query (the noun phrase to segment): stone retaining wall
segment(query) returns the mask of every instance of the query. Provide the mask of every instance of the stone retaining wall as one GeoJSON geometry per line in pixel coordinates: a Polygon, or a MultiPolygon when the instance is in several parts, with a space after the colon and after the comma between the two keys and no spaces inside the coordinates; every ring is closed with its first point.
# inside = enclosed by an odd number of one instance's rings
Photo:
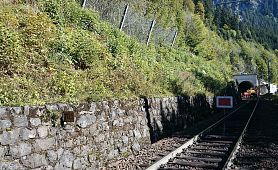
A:
{"type": "Polygon", "coordinates": [[[202,117],[203,114],[198,114],[189,109],[196,107],[210,108],[209,102],[205,99],[199,103],[194,103],[195,98],[177,97],[167,98],[141,99],[130,101],[119,101],[91,103],[75,105],[59,104],[41,106],[7,107],[0,107],[0,169],[85,169],[98,169],[105,166],[108,161],[121,156],[127,156],[139,152],[141,148],[147,146],[161,138],[168,136],[175,130],[179,130],[192,124],[196,120],[202,117]],[[64,111],[72,111],[74,114],[74,122],[66,122],[60,121],[64,111]],[[206,103],[205,105],[199,104],[206,103]]]}
{"type": "Polygon", "coordinates": [[[150,135],[152,143],[157,141],[160,139],[171,136],[175,132],[177,132],[188,127],[212,114],[213,104],[213,97],[208,97],[201,95],[193,97],[184,96],[167,98],[153,98],[145,100],[145,110],[147,117],[149,125],[148,124],[150,131],[150,135]]]}

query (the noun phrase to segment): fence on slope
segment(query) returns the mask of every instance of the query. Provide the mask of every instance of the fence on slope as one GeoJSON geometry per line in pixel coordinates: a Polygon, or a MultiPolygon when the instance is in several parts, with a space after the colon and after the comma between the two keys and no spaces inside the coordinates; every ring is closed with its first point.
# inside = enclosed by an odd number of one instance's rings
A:
{"type": "Polygon", "coordinates": [[[83,0],[82,5],[83,8],[90,8],[98,12],[103,20],[110,22],[113,26],[122,30],[127,34],[132,37],[137,38],[140,42],[148,44],[150,43],[159,44],[164,44],[173,46],[178,32],[176,27],[168,28],[164,28],[157,23],[155,19],[150,19],[137,12],[132,6],[118,1],[114,1],[92,0],[83,0]]]}

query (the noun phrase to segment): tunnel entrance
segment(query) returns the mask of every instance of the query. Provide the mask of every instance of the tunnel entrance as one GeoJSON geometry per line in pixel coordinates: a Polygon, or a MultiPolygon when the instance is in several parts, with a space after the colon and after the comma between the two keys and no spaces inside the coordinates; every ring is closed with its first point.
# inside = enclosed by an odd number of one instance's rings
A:
{"type": "Polygon", "coordinates": [[[241,82],[238,86],[238,90],[240,94],[243,93],[252,88],[254,88],[254,86],[251,82],[247,81],[245,81],[241,82]]]}

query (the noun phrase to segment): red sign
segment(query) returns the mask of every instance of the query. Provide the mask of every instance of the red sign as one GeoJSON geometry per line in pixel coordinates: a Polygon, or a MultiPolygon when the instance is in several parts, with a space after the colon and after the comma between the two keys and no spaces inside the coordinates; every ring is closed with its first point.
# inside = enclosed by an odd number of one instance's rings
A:
{"type": "Polygon", "coordinates": [[[216,107],[219,108],[233,108],[233,97],[231,96],[217,96],[216,99],[216,107]]]}

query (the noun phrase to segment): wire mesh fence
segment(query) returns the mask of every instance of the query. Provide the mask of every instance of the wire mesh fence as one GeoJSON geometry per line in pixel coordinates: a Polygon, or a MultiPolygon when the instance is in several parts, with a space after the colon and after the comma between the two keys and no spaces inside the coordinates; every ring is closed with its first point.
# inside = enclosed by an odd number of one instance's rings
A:
{"type": "Polygon", "coordinates": [[[162,27],[156,26],[155,28],[154,26],[153,35],[153,42],[156,44],[164,44],[171,45],[173,42],[175,35],[177,31],[177,27],[176,29],[175,27],[167,29],[162,27]]]}
{"type": "Polygon", "coordinates": [[[137,38],[142,43],[147,41],[148,34],[152,23],[152,20],[144,17],[138,13],[133,10],[131,6],[128,11],[126,19],[124,23],[123,31],[127,33],[129,35],[137,38]]]}
{"type": "Polygon", "coordinates": [[[121,2],[114,1],[98,0],[87,0],[85,4],[85,8],[91,8],[99,13],[100,17],[104,20],[109,21],[113,26],[118,27],[119,27],[120,23],[125,7],[126,4],[125,4],[121,2]]]}
{"type": "MultiPolygon", "coordinates": [[[[125,19],[122,25],[121,29],[127,34],[132,37],[136,38],[143,43],[147,43],[150,34],[150,43],[159,44],[164,44],[171,45],[177,32],[177,28],[174,27],[170,28],[164,28],[157,23],[155,23],[152,30],[151,27],[153,20],[144,16],[144,15],[136,11],[132,6],[128,6],[125,19]]],[[[119,28],[121,25],[122,19],[125,13],[126,6],[127,4],[121,1],[117,0],[110,1],[110,0],[87,0],[83,2],[85,8],[91,8],[99,13],[100,17],[105,20],[111,23],[114,27],[119,28]]]]}

